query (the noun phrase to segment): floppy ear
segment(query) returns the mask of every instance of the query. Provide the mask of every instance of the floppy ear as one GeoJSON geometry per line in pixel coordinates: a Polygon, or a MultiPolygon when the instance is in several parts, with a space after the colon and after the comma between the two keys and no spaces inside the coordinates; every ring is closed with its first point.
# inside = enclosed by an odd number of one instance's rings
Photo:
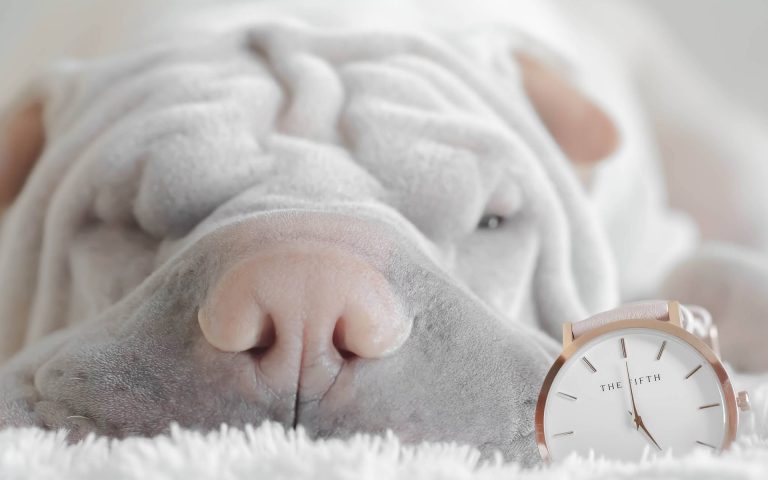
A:
{"type": "Polygon", "coordinates": [[[0,114],[0,211],[12,203],[23,187],[37,160],[43,149],[45,139],[43,123],[43,103],[40,98],[28,95],[21,101],[16,102],[0,114]]]}
{"type": "Polygon", "coordinates": [[[617,146],[619,137],[615,125],[605,112],[565,79],[558,72],[524,53],[516,52],[515,56],[521,67],[524,88],[538,114],[565,154],[576,164],[585,165],[593,164],[613,152],[617,146]]]}

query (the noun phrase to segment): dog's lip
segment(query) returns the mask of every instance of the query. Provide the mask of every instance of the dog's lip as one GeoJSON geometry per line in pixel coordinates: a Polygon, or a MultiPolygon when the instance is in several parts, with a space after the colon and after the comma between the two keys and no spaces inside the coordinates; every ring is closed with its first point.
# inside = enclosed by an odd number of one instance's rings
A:
{"type": "Polygon", "coordinates": [[[291,418],[287,419],[292,427],[296,428],[301,424],[303,428],[307,428],[301,422],[301,411],[309,405],[313,405],[320,404],[333,389],[337,385],[337,381],[342,375],[342,373],[352,368],[356,368],[357,364],[362,360],[354,356],[346,358],[340,353],[339,356],[339,367],[329,381],[326,387],[317,392],[307,392],[302,389],[302,372],[300,369],[297,373],[295,387],[292,391],[279,392],[272,388],[268,383],[264,381],[264,375],[261,371],[259,361],[261,357],[268,351],[268,347],[256,347],[240,353],[249,357],[253,367],[256,377],[261,380],[259,386],[265,388],[268,394],[274,398],[293,398],[293,405],[290,412],[291,418]]]}

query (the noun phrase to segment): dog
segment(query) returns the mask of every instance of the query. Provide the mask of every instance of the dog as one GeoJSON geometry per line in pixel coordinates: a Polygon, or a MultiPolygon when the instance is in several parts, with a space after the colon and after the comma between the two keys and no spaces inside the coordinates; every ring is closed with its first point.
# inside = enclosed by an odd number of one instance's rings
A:
{"type": "MultiPolygon", "coordinates": [[[[272,420],[323,437],[392,430],[404,441],[454,441],[531,465],[538,461],[532,416],[540,384],[557,350],[561,325],[615,305],[619,299],[659,292],[694,298],[703,282],[723,282],[714,272],[702,280],[695,196],[681,193],[676,201],[693,205],[685,218],[664,205],[658,164],[644,157],[656,140],[639,107],[626,99],[642,98],[668,132],[680,132],[692,112],[676,117],[663,109],[670,99],[632,90],[625,59],[588,34],[589,56],[525,29],[526,16],[494,28],[448,29],[437,15],[415,26],[359,25],[362,12],[376,12],[374,3],[338,6],[339,18],[266,3],[221,15],[227,28],[204,29],[95,60],[58,62],[38,77],[7,109],[0,127],[0,201],[5,206],[0,241],[0,387],[0,425],[66,429],[72,442],[90,433],[115,437],[162,434],[174,422],[200,431],[272,420]]],[[[600,15],[628,15],[623,8],[587,9],[572,17],[561,3],[518,2],[518,10],[541,12],[547,28],[570,17],[569,31],[582,32],[582,22],[609,26],[600,15]]],[[[759,242],[763,231],[758,210],[748,211],[739,231],[727,229],[731,214],[716,218],[705,208],[709,238],[741,232],[730,244],[759,242]]],[[[681,150],[707,131],[691,129],[688,139],[661,137],[674,175],[689,175],[681,150]]],[[[614,49],[643,58],[636,36],[614,49]]],[[[732,308],[721,311],[729,326],[738,322],[732,308]]],[[[733,265],[730,249],[714,261],[733,265]]]]}

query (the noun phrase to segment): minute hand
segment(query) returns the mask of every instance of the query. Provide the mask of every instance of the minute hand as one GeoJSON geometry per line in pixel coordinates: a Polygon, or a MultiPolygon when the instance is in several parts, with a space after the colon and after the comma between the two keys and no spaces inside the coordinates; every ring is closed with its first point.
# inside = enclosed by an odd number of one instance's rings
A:
{"type": "Polygon", "coordinates": [[[631,379],[628,368],[628,362],[625,362],[625,364],[627,375],[627,380],[629,385],[631,396],[632,405],[633,411],[633,420],[635,424],[637,430],[641,424],[641,420],[638,414],[633,393],[631,379]]]}
{"type": "Polygon", "coordinates": [[[627,373],[627,380],[629,384],[631,396],[633,411],[633,420],[636,426],[636,430],[642,428],[643,431],[658,449],[663,450],[656,441],[652,435],[645,426],[643,421],[637,410],[633,393],[631,378],[628,368],[628,362],[625,362],[625,365],[627,373]]]}

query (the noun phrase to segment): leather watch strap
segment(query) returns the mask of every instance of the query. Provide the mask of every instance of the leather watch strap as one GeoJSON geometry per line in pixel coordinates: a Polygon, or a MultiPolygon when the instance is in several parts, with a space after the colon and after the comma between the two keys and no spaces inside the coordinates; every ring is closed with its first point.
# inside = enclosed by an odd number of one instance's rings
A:
{"type": "Polygon", "coordinates": [[[594,329],[613,322],[625,320],[639,320],[644,319],[660,321],[670,321],[671,315],[677,315],[675,311],[670,312],[670,309],[679,308],[679,318],[682,328],[704,340],[719,356],[719,350],[717,340],[717,331],[712,322],[711,316],[707,310],[697,305],[683,305],[676,302],[661,300],[650,300],[638,302],[628,303],[617,308],[596,314],[584,320],[573,323],[572,328],[573,339],[576,339],[594,329]]]}

